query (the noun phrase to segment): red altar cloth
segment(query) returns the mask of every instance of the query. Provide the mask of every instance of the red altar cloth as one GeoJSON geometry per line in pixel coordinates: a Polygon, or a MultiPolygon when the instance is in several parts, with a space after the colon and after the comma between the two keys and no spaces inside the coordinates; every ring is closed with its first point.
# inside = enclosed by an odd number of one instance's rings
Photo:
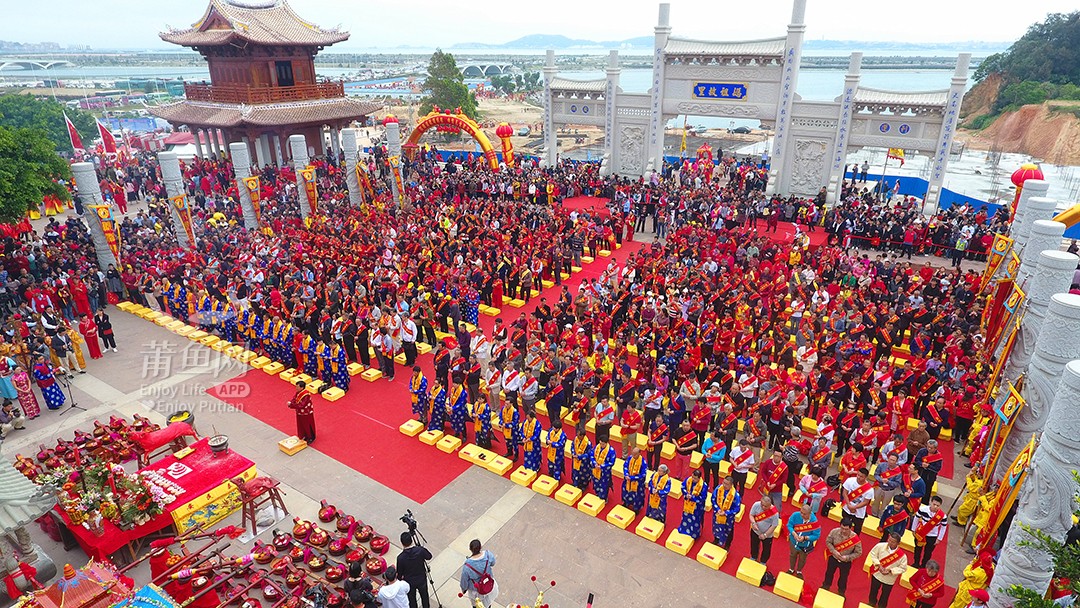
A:
{"type": "Polygon", "coordinates": [[[202,499],[204,494],[218,487],[227,480],[242,474],[255,465],[251,460],[230,449],[215,457],[208,444],[208,438],[204,438],[190,445],[193,451],[182,459],[169,455],[140,470],[155,471],[181,486],[183,490],[172,503],[166,506],[164,512],[142,525],[126,530],[121,529],[109,521],[103,521],[104,532],[99,536],[82,526],[73,525],[67,515],[59,506],[55,508],[82,548],[88,556],[98,560],[106,559],[130,543],[174,525],[174,512],[194,501],[202,499]]]}

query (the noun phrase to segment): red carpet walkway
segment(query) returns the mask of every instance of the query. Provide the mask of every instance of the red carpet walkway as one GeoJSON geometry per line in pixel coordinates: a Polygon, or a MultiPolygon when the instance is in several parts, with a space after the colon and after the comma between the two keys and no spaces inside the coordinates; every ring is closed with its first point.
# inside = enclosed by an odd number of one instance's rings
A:
{"type": "MultiPolygon", "coordinates": [[[[400,433],[397,427],[411,417],[408,381],[411,372],[399,364],[393,383],[383,379],[372,383],[355,376],[346,397],[332,403],[318,397],[313,400],[316,406],[317,441],[312,447],[411,499],[423,503],[460,475],[470,465],[456,456],[450,457],[400,433]],[[410,475],[401,475],[407,469],[410,475]]],[[[251,370],[208,391],[210,395],[222,400],[289,435],[295,434],[295,414],[285,406],[293,393],[292,386],[259,370],[251,370]],[[238,397],[234,385],[239,382],[246,383],[250,390],[244,397],[238,397]]],[[[574,292],[583,279],[599,277],[611,259],[622,263],[641,243],[629,242],[606,258],[596,257],[593,263],[585,265],[566,282],[574,292]]],[[[538,296],[521,308],[503,307],[502,319],[508,323],[522,313],[530,314],[539,302],[538,296]]],[[[429,380],[434,377],[433,358],[429,353],[417,359],[429,380]]],[[[552,304],[557,298],[560,287],[556,286],[540,292],[552,304]]],[[[480,315],[480,324],[490,336],[495,318],[480,315]]]]}

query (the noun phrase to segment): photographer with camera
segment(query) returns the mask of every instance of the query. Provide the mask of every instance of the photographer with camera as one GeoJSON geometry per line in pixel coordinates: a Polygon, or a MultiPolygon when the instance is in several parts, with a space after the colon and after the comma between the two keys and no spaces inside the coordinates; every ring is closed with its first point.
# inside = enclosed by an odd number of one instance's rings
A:
{"type": "Polygon", "coordinates": [[[373,592],[373,587],[371,579],[365,576],[362,563],[358,561],[350,564],[349,569],[349,577],[344,582],[343,587],[348,597],[350,602],[354,608],[378,608],[378,602],[373,592]]]}
{"type": "Polygon", "coordinates": [[[403,550],[396,559],[398,576],[409,584],[408,599],[410,608],[418,608],[417,598],[419,594],[421,608],[430,608],[428,588],[426,562],[434,558],[428,549],[418,544],[414,545],[414,535],[412,531],[401,532],[400,540],[403,550]]]}
{"type": "Polygon", "coordinates": [[[407,582],[398,579],[397,567],[391,566],[385,570],[384,576],[386,583],[380,587],[377,597],[383,608],[408,608],[409,602],[408,598],[410,586],[407,582]]]}

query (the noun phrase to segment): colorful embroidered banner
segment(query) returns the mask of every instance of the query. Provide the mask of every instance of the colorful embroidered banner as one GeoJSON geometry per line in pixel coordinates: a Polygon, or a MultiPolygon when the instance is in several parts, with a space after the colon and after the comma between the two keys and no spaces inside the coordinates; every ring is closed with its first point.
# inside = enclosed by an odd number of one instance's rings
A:
{"type": "Polygon", "coordinates": [[[990,514],[987,525],[980,528],[975,540],[975,544],[980,552],[993,540],[1002,522],[1009,512],[1017,497],[1020,488],[1027,475],[1035,447],[1034,434],[1030,441],[1013,462],[1003,478],[991,504],[990,514]]]}
{"type": "Polygon", "coordinates": [[[987,265],[984,271],[980,284],[980,293],[986,288],[1012,248],[1013,243],[1013,239],[1001,234],[995,234],[994,238],[987,261],[987,265]]]}
{"type": "Polygon", "coordinates": [[[317,202],[318,198],[317,185],[315,179],[315,167],[309,166],[300,171],[303,180],[309,206],[310,214],[317,215],[317,202]]]}
{"type": "Polygon", "coordinates": [[[243,177],[244,183],[249,192],[252,205],[256,220],[257,225],[261,225],[261,191],[260,178],[256,176],[243,177]]]}
{"type": "Polygon", "coordinates": [[[107,244],[115,259],[119,268],[120,264],[120,236],[117,230],[115,221],[112,214],[111,205],[88,205],[89,208],[95,212],[99,219],[107,244]]]}
{"type": "Polygon", "coordinates": [[[391,155],[388,160],[396,189],[397,204],[402,204],[404,193],[404,188],[400,166],[400,157],[396,155],[391,155]]]}
{"type": "Polygon", "coordinates": [[[195,239],[193,231],[191,212],[184,194],[182,194],[169,199],[181,222],[184,228],[188,238],[189,247],[194,248],[195,244],[195,239]]]}

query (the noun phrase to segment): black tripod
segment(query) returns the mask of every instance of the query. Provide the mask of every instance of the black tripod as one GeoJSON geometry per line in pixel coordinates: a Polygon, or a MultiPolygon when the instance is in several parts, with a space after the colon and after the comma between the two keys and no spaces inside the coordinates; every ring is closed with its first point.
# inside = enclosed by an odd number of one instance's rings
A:
{"type": "MultiPolygon", "coordinates": [[[[419,531],[411,510],[406,510],[406,516],[400,518],[407,524],[409,534],[411,534],[413,546],[424,546],[427,542],[423,534],[419,531]]],[[[425,560],[424,565],[435,606],[438,608],[443,608],[431,573],[430,565],[425,560]]]]}
{"type": "Polygon", "coordinates": [[[70,405],[58,414],[61,416],[75,409],[86,411],[86,408],[80,406],[73,396],[70,379],[66,374],[56,376],[57,380],[66,390],[70,405]]]}

